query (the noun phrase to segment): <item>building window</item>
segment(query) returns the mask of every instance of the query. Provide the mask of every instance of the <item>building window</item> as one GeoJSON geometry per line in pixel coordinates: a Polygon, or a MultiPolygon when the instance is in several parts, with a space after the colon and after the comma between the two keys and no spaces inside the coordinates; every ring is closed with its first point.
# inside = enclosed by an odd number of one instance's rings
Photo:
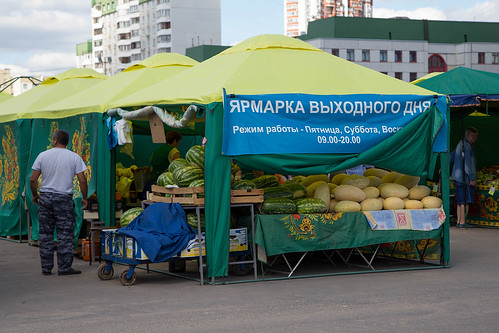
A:
{"type": "Polygon", "coordinates": [[[380,62],[387,62],[387,50],[380,50],[380,62]]]}
{"type": "Polygon", "coordinates": [[[417,62],[417,52],[415,51],[410,51],[409,54],[409,62],[413,63],[417,62]]]}
{"type": "Polygon", "coordinates": [[[479,52],[478,55],[478,64],[485,64],[485,53],[483,52],[479,52]]]}
{"type": "Polygon", "coordinates": [[[397,49],[394,53],[394,61],[397,62],[402,62],[402,51],[398,50],[397,49]]]}
{"type": "Polygon", "coordinates": [[[348,49],[347,52],[347,60],[350,61],[354,61],[355,59],[355,55],[354,57],[355,52],[354,49],[348,49]]]}
{"type": "Polygon", "coordinates": [[[415,81],[417,78],[417,73],[415,72],[411,72],[410,75],[410,82],[415,81]]]}
{"type": "Polygon", "coordinates": [[[399,79],[400,80],[404,79],[403,78],[402,72],[395,72],[395,78],[399,79]]]}
{"type": "Polygon", "coordinates": [[[158,23],[158,30],[166,29],[170,29],[171,27],[171,22],[160,22],[162,23],[158,23]]]}
{"type": "Polygon", "coordinates": [[[131,24],[139,24],[140,22],[140,18],[138,17],[133,17],[135,18],[131,18],[130,23],[131,24]]]}
{"type": "Polygon", "coordinates": [[[162,35],[157,37],[157,42],[160,43],[167,43],[171,42],[171,35],[162,35]]]}
{"type": "Polygon", "coordinates": [[[437,72],[446,72],[447,70],[447,66],[444,59],[438,54],[434,54],[429,57],[428,62],[428,73],[437,72]]]}
{"type": "Polygon", "coordinates": [[[339,49],[331,49],[331,54],[338,57],[339,55],[339,49]]]}
{"type": "Polygon", "coordinates": [[[492,63],[495,64],[499,64],[499,53],[492,53],[492,63]]]}
{"type": "Polygon", "coordinates": [[[365,62],[369,62],[370,60],[370,51],[368,50],[362,50],[362,61],[365,62]]]}

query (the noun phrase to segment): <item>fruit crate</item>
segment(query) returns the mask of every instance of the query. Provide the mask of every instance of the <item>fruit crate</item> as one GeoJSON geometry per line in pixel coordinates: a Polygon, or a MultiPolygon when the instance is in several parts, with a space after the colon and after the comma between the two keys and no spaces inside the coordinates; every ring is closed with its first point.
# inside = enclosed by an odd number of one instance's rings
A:
{"type": "MultiPolygon", "coordinates": [[[[204,187],[167,188],[155,185],[152,185],[152,192],[148,194],[148,200],[154,202],[177,203],[185,205],[204,205],[204,197],[200,197],[200,194],[204,194],[204,187]]],[[[253,189],[249,190],[231,190],[231,204],[248,203],[262,203],[264,198],[263,195],[263,189],[253,189]]]]}

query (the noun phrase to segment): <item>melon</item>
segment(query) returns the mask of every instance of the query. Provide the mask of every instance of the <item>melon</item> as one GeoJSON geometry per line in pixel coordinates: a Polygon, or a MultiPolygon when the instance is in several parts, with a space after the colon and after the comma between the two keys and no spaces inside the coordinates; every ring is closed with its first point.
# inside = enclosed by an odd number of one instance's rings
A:
{"type": "Polygon", "coordinates": [[[351,185],[339,185],[335,190],[334,195],[335,193],[335,198],[339,201],[347,200],[348,201],[361,202],[366,199],[366,195],[363,190],[362,190],[355,186],[351,185]]]}
{"type": "Polygon", "coordinates": [[[400,198],[396,197],[387,197],[383,202],[383,208],[386,210],[397,210],[404,209],[405,207],[404,201],[400,198]]]}
{"type": "Polygon", "coordinates": [[[336,204],[335,209],[336,212],[357,212],[361,210],[361,205],[357,202],[345,200],[344,201],[340,201],[336,204]]]}
{"type": "Polygon", "coordinates": [[[382,177],[382,182],[385,183],[391,183],[395,182],[395,180],[401,176],[402,176],[402,174],[397,172],[391,172],[382,177]]]}
{"type": "Polygon", "coordinates": [[[330,199],[330,189],[327,183],[323,182],[317,187],[315,191],[314,198],[320,199],[326,206],[327,207],[329,207],[330,199]]]}
{"type": "Polygon", "coordinates": [[[394,181],[395,184],[399,184],[404,186],[409,189],[415,186],[419,183],[420,177],[413,176],[407,175],[403,175],[399,177],[394,181]]]}
{"type": "Polygon", "coordinates": [[[318,182],[318,181],[329,182],[329,176],[326,174],[322,174],[318,175],[310,175],[304,178],[301,182],[305,187],[307,187],[312,184],[318,182]]]}
{"type": "Polygon", "coordinates": [[[427,186],[423,185],[417,185],[419,186],[415,186],[410,189],[409,188],[409,193],[408,198],[412,200],[421,200],[421,199],[430,195],[430,190],[427,186]]]}
{"type": "Polygon", "coordinates": [[[329,186],[330,190],[330,198],[334,198],[334,192],[338,185],[331,183],[326,184],[329,186]]]}
{"type": "Polygon", "coordinates": [[[361,202],[361,210],[364,211],[375,211],[382,210],[383,208],[383,204],[376,198],[368,198],[361,202]]]}
{"type": "Polygon", "coordinates": [[[375,198],[379,197],[380,193],[380,191],[375,187],[370,186],[363,189],[363,190],[366,195],[366,199],[371,198],[375,198]]]}
{"type": "Polygon", "coordinates": [[[428,196],[421,199],[422,204],[423,202],[423,207],[427,209],[440,208],[442,205],[442,199],[438,198],[439,197],[428,196]]]}
{"type": "MultiPolygon", "coordinates": [[[[325,184],[327,185],[327,183],[325,181],[321,180],[316,182],[315,182],[310,185],[306,187],[306,197],[311,198],[313,198],[316,190],[318,186],[325,184]]],[[[328,188],[329,190],[329,187],[328,188]]]]}
{"type": "Polygon", "coordinates": [[[399,184],[389,183],[382,187],[380,191],[381,196],[386,199],[386,198],[391,197],[397,197],[401,199],[402,199],[408,196],[409,192],[409,190],[404,186],[399,184]]]}
{"type": "Polygon", "coordinates": [[[367,177],[356,175],[350,175],[350,176],[343,178],[341,185],[352,185],[362,189],[366,188],[369,184],[369,180],[367,177]]]}
{"type": "Polygon", "coordinates": [[[381,178],[380,178],[376,176],[367,176],[367,177],[369,180],[369,184],[368,186],[378,187],[382,182],[381,178]]]}
{"type": "Polygon", "coordinates": [[[338,202],[336,199],[331,199],[329,205],[328,212],[330,213],[334,213],[335,211],[335,207],[338,202]]]}
{"type": "Polygon", "coordinates": [[[406,201],[405,202],[405,209],[423,209],[424,207],[422,202],[418,200],[408,200],[406,201]]]}
{"type": "Polygon", "coordinates": [[[331,183],[338,185],[342,185],[341,184],[344,178],[350,176],[344,173],[341,173],[339,174],[334,175],[332,179],[331,178],[331,183]]]}
{"type": "Polygon", "coordinates": [[[381,179],[386,175],[390,172],[389,171],[377,168],[369,168],[364,171],[363,176],[367,177],[371,176],[375,176],[381,179]]]}

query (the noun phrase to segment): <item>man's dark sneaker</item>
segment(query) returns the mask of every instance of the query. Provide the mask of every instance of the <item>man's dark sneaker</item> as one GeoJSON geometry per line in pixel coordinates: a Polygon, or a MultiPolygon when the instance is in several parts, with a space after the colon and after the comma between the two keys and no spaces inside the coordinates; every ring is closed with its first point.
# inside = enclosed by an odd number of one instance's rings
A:
{"type": "Polygon", "coordinates": [[[42,274],[45,275],[50,275],[53,274],[49,271],[42,271],[42,274]]]}
{"type": "Polygon", "coordinates": [[[68,275],[81,274],[81,272],[82,271],[78,270],[72,268],[68,271],[64,272],[59,272],[58,275],[68,275]]]}

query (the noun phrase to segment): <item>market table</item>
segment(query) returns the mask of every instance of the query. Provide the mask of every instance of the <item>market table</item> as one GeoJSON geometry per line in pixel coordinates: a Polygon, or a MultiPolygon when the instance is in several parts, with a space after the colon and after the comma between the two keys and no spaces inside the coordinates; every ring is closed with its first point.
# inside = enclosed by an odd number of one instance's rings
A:
{"type": "Polygon", "coordinates": [[[425,258],[436,259],[440,257],[441,246],[439,240],[443,235],[443,225],[433,230],[426,231],[406,229],[388,230],[373,230],[363,212],[351,212],[353,213],[317,214],[255,215],[255,235],[254,240],[257,245],[258,259],[263,262],[267,263],[267,257],[289,253],[306,253],[312,251],[318,251],[348,249],[358,249],[365,246],[373,245],[378,246],[392,252],[396,251],[400,254],[405,251],[402,257],[410,258],[409,241],[420,240],[415,251],[423,250],[425,258]]]}

